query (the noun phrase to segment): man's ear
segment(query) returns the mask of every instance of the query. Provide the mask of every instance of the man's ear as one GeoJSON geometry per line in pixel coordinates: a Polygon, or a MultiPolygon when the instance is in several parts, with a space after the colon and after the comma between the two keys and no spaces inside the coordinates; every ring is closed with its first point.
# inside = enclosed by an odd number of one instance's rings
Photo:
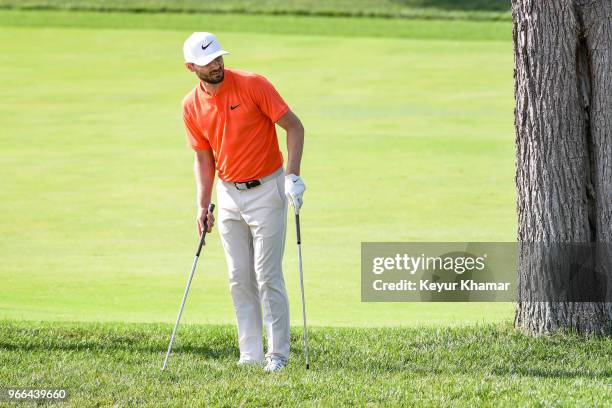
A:
{"type": "Polygon", "coordinates": [[[186,69],[187,69],[192,72],[194,71],[194,68],[193,63],[185,63],[185,65],[186,69]]]}

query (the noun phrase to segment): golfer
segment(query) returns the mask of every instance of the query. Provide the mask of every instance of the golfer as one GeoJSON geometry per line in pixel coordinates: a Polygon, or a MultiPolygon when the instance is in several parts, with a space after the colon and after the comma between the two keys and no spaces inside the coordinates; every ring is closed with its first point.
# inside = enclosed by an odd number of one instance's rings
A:
{"type": "Polygon", "coordinates": [[[200,235],[206,220],[210,233],[215,221],[213,215],[206,212],[211,199],[215,170],[219,178],[217,185],[218,226],[226,257],[229,275],[229,285],[237,320],[240,357],[238,364],[265,364],[265,371],[278,371],[286,365],[289,353],[290,331],[288,302],[282,270],[282,260],[286,235],[287,203],[291,202],[297,212],[301,206],[305,186],[300,176],[300,166],[304,139],[304,130],[301,122],[266,78],[254,73],[224,68],[223,55],[227,54],[212,33],[195,32],[185,42],[183,47],[186,68],[197,76],[199,83],[183,100],[183,118],[189,144],[195,152],[194,170],[197,189],[197,224],[200,235]],[[278,144],[275,123],[283,128],[287,135],[287,156],[286,173],[283,167],[283,157],[278,144]],[[264,360],[262,325],[266,327],[267,349],[264,360]]]}

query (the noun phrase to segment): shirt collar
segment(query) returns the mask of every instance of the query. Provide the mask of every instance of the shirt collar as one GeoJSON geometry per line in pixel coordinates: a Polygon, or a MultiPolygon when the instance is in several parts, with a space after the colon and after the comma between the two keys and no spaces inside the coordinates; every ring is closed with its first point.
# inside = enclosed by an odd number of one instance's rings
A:
{"type": "Polygon", "coordinates": [[[219,88],[218,89],[217,93],[213,96],[209,94],[204,90],[203,85],[201,79],[198,85],[198,92],[202,98],[206,99],[210,99],[215,98],[219,96],[224,93],[225,89],[229,87],[229,83],[231,80],[231,73],[225,68],[224,75],[224,79],[219,88]]]}

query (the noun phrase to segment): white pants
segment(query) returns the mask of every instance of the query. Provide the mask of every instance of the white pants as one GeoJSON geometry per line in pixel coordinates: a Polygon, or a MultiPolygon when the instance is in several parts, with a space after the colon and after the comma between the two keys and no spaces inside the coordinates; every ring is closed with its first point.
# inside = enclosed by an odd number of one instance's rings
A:
{"type": "Polygon", "coordinates": [[[277,176],[252,189],[246,190],[238,190],[233,183],[218,181],[217,185],[218,219],[218,227],[225,252],[229,275],[229,286],[236,314],[241,359],[263,360],[262,323],[266,325],[267,349],[266,357],[275,357],[288,360],[290,340],[289,309],[282,269],[282,259],[284,250],[286,230],[287,202],[284,191],[284,174],[282,170],[277,176]]]}

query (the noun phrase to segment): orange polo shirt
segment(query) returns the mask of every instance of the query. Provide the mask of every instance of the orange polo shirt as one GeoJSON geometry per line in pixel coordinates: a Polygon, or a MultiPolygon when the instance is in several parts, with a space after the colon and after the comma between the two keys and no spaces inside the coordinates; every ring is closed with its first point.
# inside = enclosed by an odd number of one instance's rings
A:
{"type": "Polygon", "coordinates": [[[225,69],[224,79],[216,95],[210,96],[203,90],[201,82],[183,99],[183,117],[188,141],[193,150],[207,150],[212,149],[219,177],[224,181],[235,182],[247,181],[260,178],[272,173],[283,165],[283,158],[278,144],[275,123],[290,109],[270,82],[263,76],[248,72],[231,69],[225,69]]]}

